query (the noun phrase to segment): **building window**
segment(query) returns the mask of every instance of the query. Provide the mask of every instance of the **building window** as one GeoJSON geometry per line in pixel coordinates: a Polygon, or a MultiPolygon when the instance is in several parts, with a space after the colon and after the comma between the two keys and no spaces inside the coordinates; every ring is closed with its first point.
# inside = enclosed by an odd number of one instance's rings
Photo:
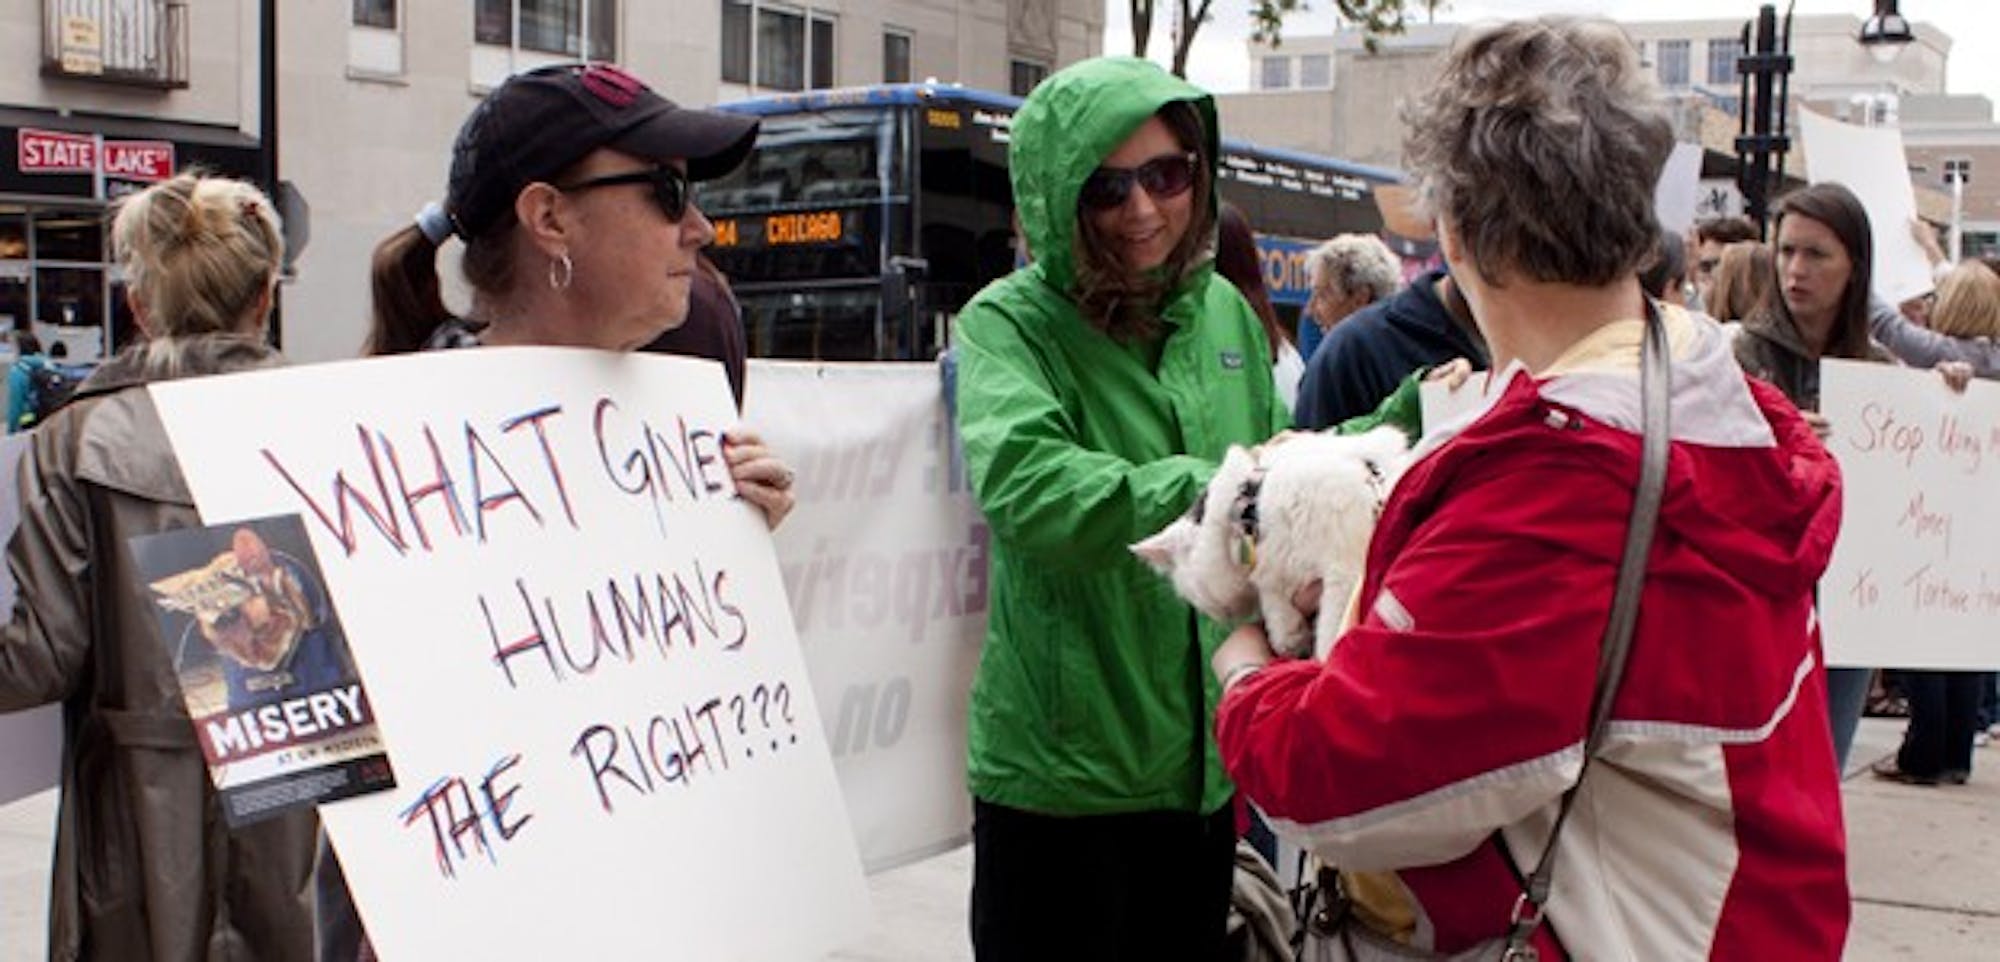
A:
{"type": "Polygon", "coordinates": [[[348,35],[348,65],[351,77],[392,76],[403,73],[403,39],[398,26],[398,6],[395,0],[352,0],[352,27],[348,35]]]}
{"type": "Polygon", "coordinates": [[[1289,89],[1291,85],[1291,58],[1283,56],[1262,57],[1261,65],[1260,89],[1274,90],[1279,89],[1289,89]]]}
{"type": "Polygon", "coordinates": [[[94,209],[32,208],[0,205],[0,335],[17,330],[32,330],[46,347],[63,342],[70,362],[94,362],[109,353],[105,310],[119,291],[115,281],[108,286],[102,212],[94,209]]]}
{"type": "Polygon", "coordinates": [[[1690,40],[1663,40],[1658,43],[1656,61],[1659,80],[1663,87],[1670,89],[1686,89],[1690,80],[1690,40]]]}
{"type": "Polygon", "coordinates": [[[883,67],[882,78],[884,83],[905,83],[910,81],[911,75],[910,67],[911,37],[905,34],[886,30],[883,36],[883,67]]]}
{"type": "Polygon", "coordinates": [[[756,86],[780,90],[805,90],[809,79],[814,90],[834,86],[835,24],[831,18],[815,13],[811,17],[809,30],[806,16],[796,11],[760,7],[757,11],[756,29],[752,30],[749,4],[735,0],[723,0],[721,24],[722,81],[732,83],[751,84],[753,62],[756,86]]]}
{"type": "Polygon", "coordinates": [[[1737,60],[1744,50],[1740,38],[1710,39],[1707,45],[1708,54],[1707,83],[1714,85],[1734,85],[1738,82],[1737,60]]]}
{"type": "Polygon", "coordinates": [[[749,5],[735,0],[722,0],[721,35],[720,47],[722,80],[729,83],[748,84],[750,80],[751,38],[749,5]]]}
{"type": "Polygon", "coordinates": [[[352,23],[356,26],[361,26],[394,29],[397,25],[397,12],[395,0],[352,0],[352,23]]]}
{"type": "Polygon", "coordinates": [[[1299,57],[1299,87],[1310,89],[1324,89],[1331,87],[1331,59],[1329,55],[1321,54],[1310,54],[1299,57]]]}
{"type": "Polygon", "coordinates": [[[832,20],[821,16],[813,16],[810,27],[811,43],[807,56],[812,89],[827,89],[834,86],[834,24],[832,20]]]}
{"type": "Polygon", "coordinates": [[[1011,64],[1010,92],[1016,96],[1025,97],[1044,79],[1048,76],[1049,70],[1047,65],[1031,61],[1013,60],[1011,64]]]}
{"type": "MultiPolygon", "coordinates": [[[[165,89],[180,89],[188,87],[189,0],[42,0],[44,74],[165,89]]],[[[365,3],[355,2],[353,12],[358,18],[365,3]]]]}
{"type": "Polygon", "coordinates": [[[509,46],[517,45],[522,49],[597,61],[617,61],[617,0],[474,0],[475,42],[482,44],[509,46]],[[513,19],[518,2],[518,25],[513,19]]]}

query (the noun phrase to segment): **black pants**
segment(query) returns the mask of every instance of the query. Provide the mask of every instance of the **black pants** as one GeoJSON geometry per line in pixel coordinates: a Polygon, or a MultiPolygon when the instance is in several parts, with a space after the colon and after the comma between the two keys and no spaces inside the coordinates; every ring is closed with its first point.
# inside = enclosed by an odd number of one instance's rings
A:
{"type": "Polygon", "coordinates": [[[1898,767],[1909,774],[1935,778],[1950,773],[1969,773],[1972,766],[1972,741],[1977,728],[1982,685],[1987,675],[1975,672],[1909,671],[1900,673],[1910,708],[1910,721],[1898,758],[1898,767]]]}
{"type": "Polygon", "coordinates": [[[1070,959],[1109,962],[1120,960],[1211,962],[1222,957],[1233,873],[1235,834],[1231,806],[1206,816],[1178,811],[1075,817],[1041,815],[974,800],[974,873],[971,906],[972,941],[978,962],[1059,962],[1070,959]]]}

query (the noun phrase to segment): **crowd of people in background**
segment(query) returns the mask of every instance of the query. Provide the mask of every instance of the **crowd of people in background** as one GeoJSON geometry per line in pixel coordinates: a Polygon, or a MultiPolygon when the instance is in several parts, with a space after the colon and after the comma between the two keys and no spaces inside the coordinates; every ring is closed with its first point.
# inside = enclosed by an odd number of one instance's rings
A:
{"type": "MultiPolygon", "coordinates": [[[[1936,263],[1936,294],[1895,305],[1874,297],[1869,214],[1841,184],[1812,184],[1781,200],[1768,243],[1749,219],[1728,216],[1663,235],[1651,203],[1673,135],[1629,38],[1606,21],[1544,17],[1466,31],[1434,86],[1408,108],[1407,165],[1437,223],[1440,260],[1405,284],[1405,264],[1377,235],[1336,235],[1310,252],[1311,295],[1295,330],[1271,303],[1249,221],[1216,194],[1220,128],[1211,96],[1143,59],[1097,58],[1060,70],[1035,88],[1013,120],[1009,155],[1018,229],[1033,259],[976,295],[957,318],[947,386],[975,498],[992,531],[990,613],[970,703],[967,785],[973,799],[970,937],[979,959],[1222,959],[1242,823],[1266,824],[1321,859],[1309,945],[1334,960],[1357,938],[1434,959],[1500,944],[1550,957],[1837,959],[1849,914],[1838,782],[1878,672],[1826,664],[1812,610],[1838,525],[1840,474],[1822,440],[1847,428],[1819,415],[1821,362],[1832,357],[1938,369],[1953,387],[2000,374],[2000,263],[1946,263],[1927,227],[1913,226],[1936,263]],[[1326,662],[1276,660],[1259,627],[1204,620],[1126,549],[1198,502],[1224,451],[1379,420],[1422,376],[1479,370],[1485,412],[1427,440],[1382,507],[1361,590],[1349,610],[1306,612],[1343,626],[1326,662]],[[1656,454],[1663,462],[1650,578],[1621,584],[1629,540],[1656,524],[1633,480],[1656,454]],[[1599,663],[1618,599],[1637,599],[1626,672],[1599,663]]],[[[121,201],[112,233],[143,339],[102,365],[59,410],[34,398],[54,360],[22,333],[9,379],[9,430],[36,427],[9,562],[21,594],[0,641],[0,711],[60,700],[70,708],[50,951],[61,958],[361,959],[373,954],[310,811],[227,829],[123,555],[101,549],[130,535],[199,524],[144,385],[283,363],[263,337],[283,247],[271,201],[238,181],[187,173],[121,201]]],[[[685,353],[722,362],[739,408],[746,391],[741,320],[727,281],[699,252],[715,235],[689,187],[740,164],[758,133],[755,119],[677,107],[613,66],[564,65],[522,73],[486,94],[460,131],[444,198],[376,249],[370,355],[517,343],[685,353]],[[454,237],[473,299],[464,313],[444,305],[437,254],[454,237]]],[[[1911,720],[1901,749],[1875,775],[1922,786],[1965,783],[2000,700],[1992,673],[1906,671],[1889,677],[1911,720]]],[[[737,490],[776,527],[792,507],[792,472],[754,433],[736,432],[724,449],[737,490]]]]}

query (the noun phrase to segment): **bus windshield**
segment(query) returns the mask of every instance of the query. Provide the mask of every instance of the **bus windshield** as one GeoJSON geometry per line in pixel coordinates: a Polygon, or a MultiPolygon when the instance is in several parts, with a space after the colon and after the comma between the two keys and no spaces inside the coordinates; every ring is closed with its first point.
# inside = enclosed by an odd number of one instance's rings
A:
{"type": "Polygon", "coordinates": [[[812,208],[879,200],[892,194],[900,178],[895,163],[893,113],[864,109],[775,116],[764,119],[756,148],[747,161],[729,175],[701,185],[698,201],[710,218],[726,218],[739,213],[812,208]]]}

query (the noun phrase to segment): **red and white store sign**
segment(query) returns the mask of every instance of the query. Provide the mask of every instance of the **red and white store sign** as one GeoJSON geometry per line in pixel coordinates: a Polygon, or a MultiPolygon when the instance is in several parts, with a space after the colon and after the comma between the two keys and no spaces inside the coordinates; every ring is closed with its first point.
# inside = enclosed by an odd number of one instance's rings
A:
{"type": "Polygon", "coordinates": [[[107,140],[102,144],[101,159],[103,172],[108,176],[137,181],[156,182],[168,179],[173,176],[175,168],[175,145],[167,141],[139,141],[107,140]]]}
{"type": "Polygon", "coordinates": [[[97,168],[97,140],[93,135],[22,128],[17,133],[17,155],[18,169],[24,173],[93,173],[97,168]]]}
{"type": "Polygon", "coordinates": [[[101,170],[106,176],[130,181],[155,182],[172,177],[175,167],[175,145],[165,141],[98,140],[95,135],[22,128],[17,133],[17,166],[22,173],[95,173],[101,170]]]}

